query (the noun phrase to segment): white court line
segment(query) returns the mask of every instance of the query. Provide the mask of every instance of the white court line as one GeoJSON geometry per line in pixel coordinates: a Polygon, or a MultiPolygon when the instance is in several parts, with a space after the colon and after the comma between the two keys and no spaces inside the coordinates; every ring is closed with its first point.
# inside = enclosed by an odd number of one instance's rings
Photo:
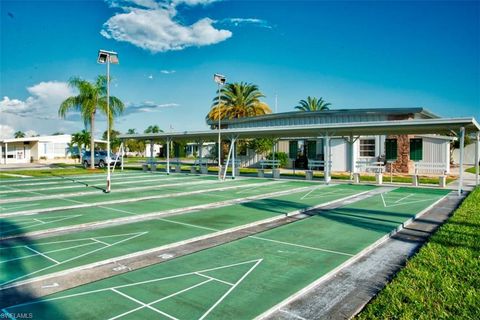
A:
{"type": "Polygon", "coordinates": [[[87,255],[97,252],[110,247],[127,241],[143,235],[149,232],[147,231],[148,232],[143,232],[139,233],[136,235],[116,242],[108,246],[96,249],[91,251],[60,262],[57,264],[46,267],[29,273],[18,277],[7,281],[0,284],[0,286],[2,286],[30,276],[49,269],[66,263],[80,258],[87,255]]]}
{"type": "MultiPolygon", "coordinates": [[[[260,183],[259,182],[257,186],[254,186],[248,189],[237,191],[236,194],[244,193],[244,192],[253,190],[258,188],[262,186],[263,184],[264,183],[260,183]]],[[[278,181],[278,185],[279,184],[285,183],[290,181],[278,181]]]]}
{"type": "MultiPolygon", "coordinates": [[[[47,194],[47,195],[37,192],[37,194],[42,194],[41,196],[31,197],[23,197],[11,198],[0,200],[0,203],[9,203],[21,201],[31,201],[51,199],[56,199],[72,197],[81,197],[91,195],[99,195],[99,189],[94,191],[85,191],[75,192],[56,194],[47,194]]],[[[134,187],[115,190],[115,193],[121,193],[144,190],[154,190],[158,189],[185,185],[190,186],[204,185],[205,184],[210,185],[218,182],[214,180],[201,180],[197,179],[196,181],[184,181],[173,183],[151,185],[134,187]]],[[[130,184],[133,182],[129,182],[130,184]]]]}
{"type": "Polygon", "coordinates": [[[198,272],[195,273],[195,274],[209,279],[217,281],[223,283],[227,285],[233,286],[234,284],[220,279],[208,276],[198,272]]]}
{"type": "MultiPolygon", "coordinates": [[[[172,316],[153,307],[140,301],[121,292],[113,288],[110,290],[124,297],[141,305],[140,309],[145,307],[165,316],[173,320],[178,320],[178,319],[172,316]]],[[[110,319],[116,319],[124,315],[120,315],[110,319]]]]}
{"type": "Polygon", "coordinates": [[[401,201],[406,199],[414,195],[415,194],[410,194],[406,196],[399,199],[394,202],[396,203],[401,202],[401,201]]]}
{"type": "MultiPolygon", "coordinates": [[[[139,310],[145,307],[151,306],[151,305],[168,299],[193,289],[197,287],[201,286],[214,280],[213,278],[208,280],[207,280],[191,286],[189,287],[164,297],[156,300],[145,305],[126,312],[122,314],[109,319],[110,320],[118,319],[119,318],[131,313],[139,310]]],[[[177,319],[172,316],[167,315],[173,319],[177,319]]],[[[115,289],[111,289],[116,291],[117,292],[121,292],[115,289]]]]}
{"type": "Polygon", "coordinates": [[[92,240],[96,242],[107,246],[112,246],[108,243],[104,242],[100,240],[98,240],[95,238],[89,238],[92,240]]]}
{"type": "MultiPolygon", "coordinates": [[[[27,190],[36,191],[45,191],[61,189],[69,189],[76,188],[81,189],[87,188],[87,186],[78,184],[72,182],[72,184],[67,184],[58,186],[50,187],[34,188],[30,188],[27,190]]],[[[160,179],[156,178],[151,179],[141,180],[140,183],[161,182],[165,181],[180,180],[178,181],[186,180],[187,177],[172,177],[170,178],[164,178],[160,179]]],[[[21,193],[21,191],[25,189],[16,189],[14,190],[1,190],[0,195],[12,193],[21,193]]],[[[113,181],[114,184],[117,185],[131,184],[133,181],[113,181]]],[[[105,183],[97,183],[95,184],[89,184],[88,188],[89,187],[100,187],[105,185],[105,183]]],[[[211,180],[196,177],[192,177],[196,180],[204,180],[209,181],[211,180]]]]}
{"type": "Polygon", "coordinates": [[[61,263],[56,260],[36,250],[26,245],[24,247],[43,257],[57,264],[59,264],[61,263]]]}
{"type": "Polygon", "coordinates": [[[306,197],[313,192],[319,188],[313,188],[313,189],[300,198],[300,200],[302,200],[306,197]]]}
{"type": "Polygon", "coordinates": [[[342,252],[331,250],[314,247],[303,245],[297,244],[281,241],[255,236],[249,236],[249,238],[277,243],[286,245],[291,246],[299,247],[312,250],[325,252],[332,253],[340,255],[349,256],[351,257],[355,255],[351,254],[350,254],[342,252]]]}
{"type": "MultiPolygon", "coordinates": [[[[11,216],[45,212],[62,211],[62,210],[82,208],[91,207],[98,207],[104,205],[127,203],[143,201],[148,200],[153,200],[165,198],[178,197],[190,195],[206,193],[218,191],[222,191],[241,188],[247,188],[257,184],[253,183],[248,184],[243,184],[217,188],[206,189],[202,189],[190,191],[165,194],[141,197],[136,198],[120,199],[113,200],[101,202],[94,202],[88,203],[70,199],[66,198],[58,198],[62,200],[78,203],[78,205],[72,206],[64,206],[49,208],[45,208],[33,210],[11,212],[3,213],[0,217],[6,217],[11,216]]],[[[278,183],[277,181],[268,182],[262,183],[264,187],[265,186],[278,183]]],[[[29,192],[32,193],[36,192],[29,192]]]]}
{"type": "MultiPolygon", "coordinates": [[[[24,228],[31,228],[40,225],[50,224],[56,222],[62,221],[75,218],[82,216],[80,213],[79,215],[52,217],[55,218],[60,218],[48,221],[42,221],[38,219],[33,219],[29,221],[24,219],[23,219],[19,221],[15,220],[10,222],[23,227],[24,228]],[[31,221],[38,221],[38,223],[34,223],[31,221]],[[22,225],[28,224],[25,226],[22,225]]],[[[11,230],[15,230],[18,228],[14,227],[6,230],[5,229],[1,229],[0,235],[6,233],[7,233],[11,230]]],[[[46,220],[44,219],[49,219],[49,217],[45,218],[42,219],[46,220]]],[[[1,223],[1,218],[0,221],[1,223]]]]}
{"type": "MultiPolygon", "coordinates": [[[[338,188],[340,189],[334,189],[315,196],[308,198],[310,199],[315,198],[319,198],[331,195],[333,194],[333,195],[344,192],[345,191],[349,192],[351,190],[347,189],[342,189],[338,188]]],[[[299,199],[302,200],[306,198],[306,197],[314,191],[318,190],[319,189],[323,189],[327,187],[328,186],[321,187],[323,188],[318,187],[308,193],[299,199]]]]}
{"type": "Polygon", "coordinates": [[[212,231],[220,231],[222,230],[206,227],[201,226],[187,223],[175,221],[170,220],[162,218],[158,218],[157,220],[163,221],[176,224],[188,226],[198,228],[207,230],[212,231]]]}
{"type": "Polygon", "coordinates": [[[25,204],[14,206],[7,207],[1,206],[0,205],[0,210],[7,210],[23,208],[35,206],[40,204],[38,203],[34,203],[32,204],[25,204]]]}
{"type": "Polygon", "coordinates": [[[210,312],[228,296],[244,279],[263,261],[263,259],[259,259],[239,280],[218,300],[217,301],[214,305],[205,312],[199,319],[199,320],[203,320],[210,312]]]}
{"type": "MultiPolygon", "coordinates": [[[[65,243],[83,241],[87,241],[92,239],[88,236],[87,238],[83,238],[66,240],[54,241],[38,243],[35,245],[39,246],[41,245],[56,244],[65,243]]],[[[99,239],[108,238],[125,236],[136,235],[137,235],[143,232],[136,232],[134,233],[116,234],[112,235],[96,237],[94,238],[99,239]]],[[[20,246],[7,247],[10,249],[23,247],[25,245],[18,245],[20,246]]]]}
{"type": "Polygon", "coordinates": [[[4,309],[3,310],[31,305],[40,303],[53,301],[60,300],[96,293],[107,291],[114,289],[119,289],[139,285],[178,278],[191,275],[195,275],[195,273],[202,273],[210,271],[219,270],[245,264],[250,264],[256,262],[255,266],[264,259],[254,259],[256,260],[251,260],[222,266],[185,273],[176,275],[142,281],[116,286],[106,288],[87,291],[58,297],[32,301],[15,305],[4,309]]]}
{"type": "Polygon", "coordinates": [[[384,207],[387,207],[385,200],[383,196],[383,193],[380,194],[380,195],[383,202],[384,207]]]}
{"type": "MultiPolygon", "coordinates": [[[[51,178],[55,181],[46,180],[40,181],[41,180],[34,181],[36,180],[30,180],[33,182],[26,183],[21,183],[5,184],[2,186],[12,186],[16,187],[21,186],[44,185],[57,184],[61,184],[63,183],[68,184],[68,182],[73,183],[75,182],[71,180],[78,180],[78,182],[101,181],[106,179],[106,174],[99,175],[91,175],[83,177],[76,177],[66,176],[63,178],[51,178]]],[[[117,177],[116,175],[112,175],[112,181],[126,180],[153,176],[150,174],[142,174],[137,176],[129,175],[117,177]]],[[[162,175],[161,177],[169,177],[166,175],[162,175]]],[[[24,182],[27,180],[22,180],[24,182]]]]}
{"type": "MultiPolygon", "coordinates": [[[[91,242],[89,243],[83,244],[54,250],[42,252],[45,254],[53,253],[63,251],[69,250],[73,249],[87,246],[91,245],[96,244],[95,242],[91,242]]],[[[21,260],[33,257],[39,256],[39,254],[31,254],[33,255],[29,255],[15,258],[2,261],[0,261],[0,264],[5,263],[12,261],[21,260]]],[[[8,248],[2,248],[5,250],[8,248]]]]}

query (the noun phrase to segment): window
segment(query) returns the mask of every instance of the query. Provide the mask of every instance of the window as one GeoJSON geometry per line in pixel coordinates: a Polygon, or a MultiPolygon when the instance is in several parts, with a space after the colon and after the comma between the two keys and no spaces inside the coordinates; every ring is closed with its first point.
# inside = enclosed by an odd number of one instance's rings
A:
{"type": "Polygon", "coordinates": [[[414,139],[410,139],[410,160],[415,161],[421,161],[423,158],[423,143],[422,139],[416,138],[414,139]]]}
{"type": "Polygon", "coordinates": [[[396,160],[397,158],[397,139],[386,139],[385,142],[385,153],[386,159],[387,161],[396,160]]]}
{"type": "Polygon", "coordinates": [[[307,141],[307,155],[308,159],[316,159],[316,148],[317,142],[315,141],[307,141]]]}
{"type": "Polygon", "coordinates": [[[360,157],[375,157],[375,139],[360,139],[360,157]]]}
{"type": "Polygon", "coordinates": [[[289,158],[291,159],[295,159],[297,158],[298,150],[298,141],[289,141],[289,158]]]}

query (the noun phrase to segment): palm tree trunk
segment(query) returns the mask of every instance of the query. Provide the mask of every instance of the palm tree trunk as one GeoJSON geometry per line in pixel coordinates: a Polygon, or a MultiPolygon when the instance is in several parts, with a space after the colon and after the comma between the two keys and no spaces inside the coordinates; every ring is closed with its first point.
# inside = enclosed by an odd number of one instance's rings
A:
{"type": "Polygon", "coordinates": [[[77,143],[78,148],[79,152],[79,161],[81,165],[83,165],[82,150],[82,143],[77,143]]]}
{"type": "Polygon", "coordinates": [[[90,169],[94,169],[95,168],[94,151],[94,123],[95,113],[92,113],[91,118],[90,128],[91,132],[90,146],[91,158],[90,169]]]}

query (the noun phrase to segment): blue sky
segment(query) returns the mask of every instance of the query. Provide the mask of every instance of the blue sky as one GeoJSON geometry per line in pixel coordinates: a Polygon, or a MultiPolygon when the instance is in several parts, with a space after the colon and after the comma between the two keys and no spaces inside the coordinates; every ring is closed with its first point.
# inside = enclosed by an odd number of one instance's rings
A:
{"type": "MultiPolygon", "coordinates": [[[[97,49],[115,50],[119,53],[120,65],[112,66],[112,94],[120,98],[128,105],[126,114],[115,121],[115,125],[121,132],[134,127],[140,132],[152,124],[158,124],[163,130],[191,130],[206,129],[204,118],[210,107],[216,88],[212,78],[214,72],[224,73],[231,82],[243,81],[255,83],[266,96],[265,101],[274,109],[277,95],[278,112],[291,111],[299,100],[311,96],[323,97],[333,108],[424,107],[442,116],[473,116],[480,120],[480,1],[423,1],[419,2],[399,1],[339,1],[335,2],[319,1],[120,0],[48,1],[1,0],[0,135],[7,136],[18,130],[48,134],[56,131],[73,132],[83,129],[83,124],[75,115],[60,121],[56,115],[59,103],[67,96],[74,93],[65,84],[72,75],[91,80],[105,72],[105,67],[96,63],[97,49]]],[[[105,121],[100,118],[97,125],[99,133],[105,129],[105,121]]]]}

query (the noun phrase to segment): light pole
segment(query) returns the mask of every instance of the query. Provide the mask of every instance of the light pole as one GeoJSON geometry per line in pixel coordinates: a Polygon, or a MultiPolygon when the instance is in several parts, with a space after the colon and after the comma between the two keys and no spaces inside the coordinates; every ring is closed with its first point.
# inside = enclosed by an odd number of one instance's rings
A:
{"type": "Polygon", "coordinates": [[[106,64],[107,68],[107,158],[106,156],[107,164],[107,184],[105,192],[109,193],[111,189],[111,182],[110,163],[111,159],[110,158],[110,125],[111,127],[110,120],[110,64],[118,64],[119,62],[118,58],[118,54],[115,52],[103,50],[99,50],[98,55],[97,62],[100,64],[106,64]]]}
{"type": "Polygon", "coordinates": [[[218,87],[218,140],[218,175],[219,181],[221,178],[221,167],[222,169],[221,160],[221,110],[220,112],[221,104],[221,86],[225,85],[226,80],[226,76],[219,74],[214,74],[214,81],[217,83],[218,87]]]}

